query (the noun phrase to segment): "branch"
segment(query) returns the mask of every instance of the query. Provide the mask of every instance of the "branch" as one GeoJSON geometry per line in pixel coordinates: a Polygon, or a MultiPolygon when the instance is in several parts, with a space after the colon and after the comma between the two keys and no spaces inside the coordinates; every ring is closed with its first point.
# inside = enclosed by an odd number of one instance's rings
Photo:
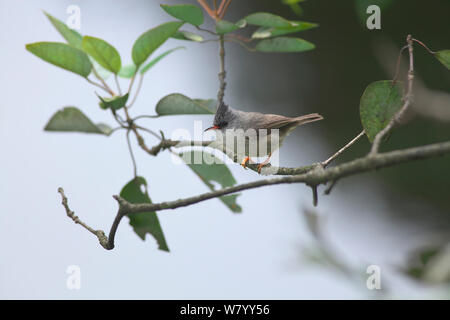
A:
{"type": "Polygon", "coordinates": [[[75,215],[74,211],[70,210],[69,206],[68,205],[68,200],[62,188],[58,188],[58,192],[61,194],[62,200],[62,204],[66,211],[67,216],[73,220],[76,224],[79,224],[84,228],[93,234],[97,237],[100,243],[105,249],[109,249],[108,242],[108,238],[102,230],[95,230],[90,227],[79,219],[78,216],[75,215]]]}
{"type": "Polygon", "coordinates": [[[67,214],[75,223],[79,224],[92,233],[97,236],[101,244],[105,249],[110,250],[114,247],[114,240],[115,234],[122,217],[128,214],[133,214],[151,211],[159,211],[187,206],[211,199],[246,190],[272,185],[296,183],[304,183],[314,189],[319,185],[330,181],[334,181],[348,176],[383,168],[406,162],[437,157],[450,154],[450,141],[437,143],[424,146],[382,153],[373,154],[330,168],[325,168],[318,166],[308,172],[298,175],[278,177],[256,181],[227,188],[191,197],[168,202],[133,204],[128,202],[119,196],[113,196],[119,204],[119,209],[112,226],[108,238],[102,230],[94,230],[81,221],[74,214],[69,208],[67,204],[67,199],[62,188],[57,189],[63,199],[62,203],[66,210],[67,214]]]}
{"type": "Polygon", "coordinates": [[[209,16],[215,20],[218,18],[216,12],[213,11],[208,5],[205,1],[206,0],[198,0],[198,2],[204,9],[208,14],[209,16]]]}
{"type": "Polygon", "coordinates": [[[218,101],[219,105],[223,102],[226,87],[225,76],[226,78],[225,64],[225,60],[224,39],[224,35],[220,35],[219,42],[220,69],[220,71],[218,75],[219,81],[218,101]]]}
{"type": "Polygon", "coordinates": [[[372,155],[377,154],[382,140],[392,131],[394,127],[400,123],[401,119],[408,109],[412,102],[412,90],[414,78],[414,69],[413,46],[413,41],[411,35],[407,35],[407,44],[409,51],[409,60],[408,83],[407,90],[406,94],[404,98],[404,103],[400,110],[394,115],[386,127],[377,134],[374,139],[370,153],[372,155]]]}

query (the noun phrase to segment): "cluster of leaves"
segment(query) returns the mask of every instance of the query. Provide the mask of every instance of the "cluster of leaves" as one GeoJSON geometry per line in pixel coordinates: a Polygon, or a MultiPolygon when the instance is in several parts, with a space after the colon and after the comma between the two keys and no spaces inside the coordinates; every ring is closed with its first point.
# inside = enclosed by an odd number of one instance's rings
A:
{"type": "MultiPolygon", "coordinates": [[[[248,26],[254,26],[255,30],[247,42],[257,41],[251,51],[270,52],[299,52],[313,49],[315,45],[305,40],[287,35],[314,28],[317,24],[299,21],[290,21],[274,14],[260,12],[248,15],[235,23],[220,19],[216,21],[215,31],[200,28],[204,21],[203,11],[195,5],[161,5],[162,9],[177,20],[162,24],[145,32],[134,42],[131,52],[132,63],[123,64],[121,56],[116,48],[105,40],[92,36],[82,35],[48,13],[44,13],[66,42],[39,42],[26,45],[26,49],[38,57],[54,65],[83,77],[91,83],[108,92],[110,96],[98,96],[100,109],[111,111],[120,126],[114,130],[108,124],[92,122],[79,108],[69,106],[55,112],[45,127],[45,131],[72,132],[79,132],[109,136],[117,129],[130,129],[130,122],[134,121],[128,114],[130,91],[136,75],[142,77],[157,63],[175,51],[185,47],[179,46],[163,52],[150,60],[155,51],[169,39],[202,42],[206,41],[204,36],[197,32],[206,32],[214,37],[210,42],[228,38],[238,41],[239,37],[234,37],[234,33],[240,31],[248,26]],[[128,92],[122,94],[117,80],[117,95],[105,82],[112,76],[131,80],[128,92]],[[121,109],[125,110],[126,121],[116,117],[121,109]],[[197,33],[180,28],[186,25],[190,25],[196,28],[197,33]],[[91,78],[99,80],[96,84],[91,78]]],[[[218,101],[211,99],[192,99],[179,93],[173,93],[162,98],[156,105],[154,117],[181,115],[198,115],[202,114],[213,115],[218,101]]],[[[201,179],[210,190],[214,190],[214,181],[223,188],[235,185],[236,181],[226,165],[215,159],[214,164],[187,164],[190,169],[201,179]]],[[[153,236],[158,244],[160,250],[169,250],[155,211],[129,216],[131,226],[139,237],[144,239],[147,233],[153,236]]],[[[123,187],[120,194],[126,200],[135,203],[151,202],[147,189],[147,181],[142,177],[136,176],[123,187]]],[[[242,208],[237,203],[238,194],[219,198],[233,213],[241,212],[242,208]]],[[[198,156],[198,151],[191,150],[179,155],[183,161],[198,156]]]]}

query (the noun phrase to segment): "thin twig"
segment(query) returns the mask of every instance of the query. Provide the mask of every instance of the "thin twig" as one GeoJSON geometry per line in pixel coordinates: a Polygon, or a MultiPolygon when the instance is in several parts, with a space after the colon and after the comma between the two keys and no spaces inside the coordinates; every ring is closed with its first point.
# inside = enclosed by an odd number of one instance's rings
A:
{"type": "Polygon", "coordinates": [[[137,166],[136,162],[132,148],[129,136],[130,132],[130,130],[129,128],[126,134],[126,137],[128,148],[133,165],[133,169],[134,177],[137,177],[137,166]]]}
{"type": "Polygon", "coordinates": [[[378,152],[382,139],[387,136],[396,125],[400,123],[401,119],[408,109],[412,102],[412,91],[414,76],[414,68],[413,45],[413,41],[411,35],[407,35],[407,43],[409,51],[409,68],[407,80],[408,82],[406,94],[404,98],[404,103],[400,110],[394,115],[386,127],[377,134],[374,139],[371,150],[369,154],[374,156],[378,152]]]}
{"type": "Polygon", "coordinates": [[[131,108],[135,102],[138,96],[142,86],[144,76],[141,74],[138,82],[138,86],[134,96],[131,102],[128,106],[127,108],[131,108]]]}
{"type": "Polygon", "coordinates": [[[120,85],[117,74],[115,74],[114,76],[115,82],[120,96],[121,94],[122,96],[122,91],[120,85]]]}
{"type": "Polygon", "coordinates": [[[97,72],[94,67],[93,69],[92,67],[92,71],[94,75],[102,84],[106,89],[108,93],[112,96],[113,96],[117,95],[115,93],[108,85],[104,80],[97,72]]]}
{"type": "Polygon", "coordinates": [[[106,249],[108,249],[108,239],[105,234],[104,231],[100,230],[95,230],[79,219],[79,217],[75,215],[75,212],[70,209],[68,205],[68,200],[66,196],[65,195],[63,188],[59,187],[58,190],[62,198],[62,204],[66,211],[67,216],[75,222],[75,223],[80,225],[87,230],[93,234],[97,237],[101,245],[106,249]]]}
{"type": "Polygon", "coordinates": [[[225,55],[224,40],[224,36],[220,34],[219,45],[220,69],[220,71],[218,75],[219,81],[218,100],[219,104],[223,103],[224,96],[225,94],[226,84],[225,80],[226,76],[225,65],[225,55]]]}
{"type": "Polygon", "coordinates": [[[313,195],[313,206],[315,206],[315,208],[318,204],[318,197],[317,186],[311,186],[312,191],[313,195]]]}
{"type": "Polygon", "coordinates": [[[141,116],[137,116],[131,119],[133,120],[133,121],[146,118],[151,119],[159,118],[161,116],[157,115],[139,115],[141,116]]]}
{"type": "Polygon", "coordinates": [[[103,90],[108,93],[111,93],[106,89],[108,88],[106,88],[100,84],[93,81],[87,78],[85,78],[89,83],[97,87],[102,89],[103,90]]]}
{"type": "Polygon", "coordinates": [[[221,19],[223,18],[227,10],[229,5],[231,4],[232,0],[228,0],[228,1],[225,5],[222,11],[220,12],[219,17],[221,19]]]}
{"type": "Polygon", "coordinates": [[[202,28],[198,26],[195,26],[197,30],[201,31],[206,32],[212,35],[217,36],[218,34],[210,30],[202,28]]]}
{"type": "Polygon", "coordinates": [[[226,0],[222,0],[220,4],[218,11],[217,9],[217,14],[220,15],[224,7],[226,2],[228,1],[226,0]]]}
{"type": "Polygon", "coordinates": [[[422,42],[418,40],[413,38],[412,41],[414,41],[418,43],[426,49],[429,53],[434,55],[435,54],[437,53],[433,51],[427,46],[422,42]]]}
{"type": "Polygon", "coordinates": [[[347,149],[351,146],[365,134],[365,132],[364,130],[360,133],[353,139],[329,158],[321,163],[323,167],[325,167],[327,166],[335,159],[340,155],[347,149]]]}
{"type": "Polygon", "coordinates": [[[397,80],[398,74],[399,72],[401,59],[403,51],[408,48],[408,45],[405,45],[405,46],[401,48],[399,53],[398,55],[395,72],[393,79],[394,84],[397,80]]]}
{"type": "Polygon", "coordinates": [[[215,13],[208,5],[205,1],[206,0],[198,0],[198,2],[204,9],[208,14],[209,16],[215,20],[217,19],[217,17],[215,13]]]}

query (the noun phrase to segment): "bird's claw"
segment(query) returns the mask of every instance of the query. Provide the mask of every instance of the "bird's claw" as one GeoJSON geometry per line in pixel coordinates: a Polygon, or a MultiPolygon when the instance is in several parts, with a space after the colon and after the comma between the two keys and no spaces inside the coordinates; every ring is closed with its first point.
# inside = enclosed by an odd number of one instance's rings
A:
{"type": "Polygon", "coordinates": [[[257,165],[257,171],[260,175],[261,172],[261,169],[267,164],[265,163],[261,163],[257,165]]]}
{"type": "Polygon", "coordinates": [[[247,163],[249,162],[250,158],[251,157],[245,157],[241,163],[241,166],[245,169],[247,169],[247,163]]]}

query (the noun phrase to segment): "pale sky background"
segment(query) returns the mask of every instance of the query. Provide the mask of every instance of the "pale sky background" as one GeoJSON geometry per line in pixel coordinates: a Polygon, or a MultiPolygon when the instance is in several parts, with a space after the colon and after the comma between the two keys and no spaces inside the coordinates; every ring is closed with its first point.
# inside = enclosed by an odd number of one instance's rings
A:
{"type": "MultiPolygon", "coordinates": [[[[118,208],[113,198],[132,177],[132,169],[123,131],[108,137],[80,134],[46,133],[43,128],[53,113],[65,106],[77,106],[94,121],[115,124],[109,114],[98,107],[93,87],[81,78],[42,61],[25,50],[25,43],[41,41],[63,41],[42,13],[42,9],[65,21],[67,5],[76,4],[81,8],[81,33],[100,37],[112,43],[121,53],[123,63],[131,62],[131,47],[135,39],[146,30],[172,19],[159,8],[159,1],[10,1],[0,0],[0,30],[2,71],[0,75],[2,94],[0,109],[0,144],[2,152],[0,172],[0,299],[21,299],[260,299],[371,298],[373,293],[366,289],[365,280],[351,282],[337,273],[316,265],[307,266],[300,249],[313,243],[302,216],[302,209],[311,206],[311,190],[303,185],[284,185],[248,191],[238,198],[243,214],[233,214],[217,199],[184,208],[158,213],[171,253],[158,251],[152,237],[143,242],[136,236],[125,217],[116,236],[116,248],[109,252],[100,247],[96,238],[66,217],[57,189],[60,185],[65,189],[71,207],[79,217],[93,227],[108,231],[118,208]],[[78,265],[81,269],[81,290],[68,290],[66,286],[68,265],[78,265]]],[[[380,265],[382,272],[382,283],[388,283],[394,297],[422,297],[436,292],[412,283],[394,271],[404,261],[406,252],[429,237],[423,229],[384,218],[388,209],[384,199],[378,199],[374,173],[341,181],[330,197],[320,197],[318,211],[326,217],[326,234],[331,242],[356,269],[365,270],[370,263],[380,265]]],[[[191,97],[214,98],[217,90],[217,49],[215,44],[194,44],[182,42],[189,49],[174,53],[148,72],[139,98],[131,112],[152,114],[157,100],[170,93],[181,92],[191,97]]],[[[166,151],[155,158],[147,156],[134,144],[140,174],[147,179],[150,195],[155,202],[177,199],[209,191],[187,167],[173,165],[166,151]]],[[[325,159],[332,151],[323,144],[327,134],[317,125],[299,129],[282,145],[281,164],[295,166],[325,159]]],[[[233,83],[233,68],[243,68],[241,58],[250,54],[234,46],[227,53],[228,79],[227,100],[231,105],[257,111],[252,97],[235,96],[236,87],[233,83]]],[[[166,118],[141,122],[156,130],[163,128],[166,135],[178,128],[192,129],[194,119],[201,119],[206,127],[213,117],[185,117],[166,118]]],[[[255,173],[232,164],[231,169],[239,183],[260,179],[255,173]]],[[[171,40],[158,51],[181,45],[177,41],[171,40]]],[[[314,88],[314,76],[308,79],[314,88]]],[[[156,141],[147,137],[150,146],[156,141]]],[[[282,111],[282,103],[274,112],[282,111]]]]}

